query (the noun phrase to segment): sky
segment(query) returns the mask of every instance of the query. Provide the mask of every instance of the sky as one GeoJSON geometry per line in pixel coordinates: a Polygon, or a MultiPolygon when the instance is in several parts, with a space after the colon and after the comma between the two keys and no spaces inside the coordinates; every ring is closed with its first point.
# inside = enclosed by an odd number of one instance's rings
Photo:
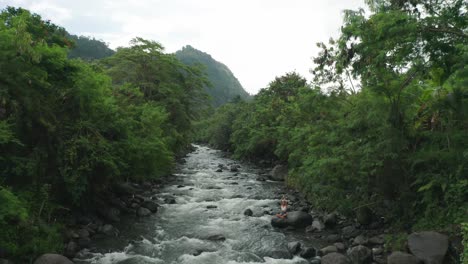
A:
{"type": "Polygon", "coordinates": [[[165,47],[167,52],[174,52],[186,45],[190,45],[211,55],[215,59],[227,65],[249,93],[254,94],[260,89],[265,87],[276,77],[294,70],[309,80],[313,77],[309,71],[313,66],[312,57],[319,53],[316,42],[327,42],[329,38],[338,36],[343,17],[343,10],[364,7],[364,0],[208,0],[34,0],[0,0],[0,9],[9,6],[26,8],[63,27],[72,34],[90,36],[105,41],[112,48],[127,46],[130,40],[137,36],[157,41],[165,47]]]}

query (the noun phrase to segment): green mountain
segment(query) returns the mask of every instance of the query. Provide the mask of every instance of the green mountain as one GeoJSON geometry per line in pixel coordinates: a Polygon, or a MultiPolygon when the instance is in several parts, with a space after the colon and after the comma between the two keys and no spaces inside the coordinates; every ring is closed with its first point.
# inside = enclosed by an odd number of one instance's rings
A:
{"type": "Polygon", "coordinates": [[[212,105],[216,107],[224,104],[239,96],[243,99],[249,99],[250,95],[246,92],[238,80],[226,65],[213,59],[211,55],[196,49],[189,45],[174,53],[179,60],[188,65],[199,63],[205,66],[208,78],[212,85],[212,87],[205,87],[206,91],[212,98],[212,105]]]}

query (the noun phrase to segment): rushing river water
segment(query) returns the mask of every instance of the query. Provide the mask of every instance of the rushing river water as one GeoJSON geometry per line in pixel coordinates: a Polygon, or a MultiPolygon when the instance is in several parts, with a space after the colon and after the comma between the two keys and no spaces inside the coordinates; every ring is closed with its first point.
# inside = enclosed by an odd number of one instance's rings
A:
{"type": "Polygon", "coordinates": [[[283,183],[257,180],[259,169],[242,164],[237,173],[225,169],[221,172],[216,172],[220,163],[228,167],[236,161],[223,157],[223,153],[206,147],[196,146],[196,150],[187,156],[185,164],[179,164],[173,185],[166,185],[157,195],[161,206],[156,214],[150,217],[129,219],[120,224],[121,233],[119,238],[106,238],[99,242],[96,246],[101,253],[91,253],[77,262],[106,264],[115,263],[123,264],[144,263],[194,264],[251,263],[309,263],[298,256],[288,260],[287,242],[301,240],[307,245],[318,246],[307,239],[302,232],[289,231],[285,233],[270,226],[271,216],[263,212],[278,212],[278,202],[284,190],[283,183]],[[253,212],[253,217],[245,216],[244,212],[249,207],[253,212]],[[175,197],[176,204],[166,203],[168,197],[175,197]]]}

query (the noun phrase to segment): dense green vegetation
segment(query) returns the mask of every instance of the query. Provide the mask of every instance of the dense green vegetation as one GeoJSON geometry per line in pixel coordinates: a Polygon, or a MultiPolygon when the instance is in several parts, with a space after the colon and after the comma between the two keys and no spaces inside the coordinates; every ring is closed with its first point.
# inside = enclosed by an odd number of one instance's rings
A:
{"type": "Polygon", "coordinates": [[[68,35],[67,38],[73,41],[74,44],[72,48],[69,50],[68,55],[69,58],[80,58],[88,61],[105,58],[111,56],[115,53],[112,49],[110,49],[106,43],[97,39],[84,36],[68,35]]]}
{"type": "Polygon", "coordinates": [[[207,76],[211,84],[210,86],[205,86],[206,93],[209,94],[212,100],[212,105],[216,107],[220,106],[238,97],[247,100],[250,96],[244,89],[237,79],[227,66],[215,60],[208,54],[198,50],[188,45],[175,53],[177,58],[188,65],[192,65],[201,64],[204,68],[207,74],[207,76]]]}
{"type": "Polygon", "coordinates": [[[349,215],[355,215],[360,208],[368,207],[396,227],[417,229],[426,228],[439,228],[468,221],[468,35],[467,2],[459,0],[451,1],[383,1],[367,1],[370,13],[366,15],[363,10],[346,11],[340,37],[318,45],[322,51],[314,59],[314,81],[309,85],[304,78],[295,73],[289,73],[274,80],[257,94],[252,102],[240,102],[228,104],[220,108],[213,116],[199,124],[199,140],[233,152],[238,158],[288,164],[289,170],[288,183],[303,191],[315,207],[330,211],[337,210],[349,215]]]}
{"type": "Polygon", "coordinates": [[[89,209],[93,207],[93,201],[119,181],[131,180],[136,181],[155,179],[170,172],[175,156],[187,150],[191,139],[191,122],[206,105],[203,89],[208,83],[200,69],[183,64],[172,54],[165,54],[162,46],[155,42],[138,38],[132,41],[130,47],[118,49],[115,54],[99,62],[88,63],[80,59],[69,59],[66,54],[74,45],[65,30],[24,9],[8,8],[0,12],[0,240],[0,257],[7,256],[17,259],[22,263],[44,252],[60,252],[64,248],[59,234],[61,216],[68,213],[73,208],[89,209]]]}

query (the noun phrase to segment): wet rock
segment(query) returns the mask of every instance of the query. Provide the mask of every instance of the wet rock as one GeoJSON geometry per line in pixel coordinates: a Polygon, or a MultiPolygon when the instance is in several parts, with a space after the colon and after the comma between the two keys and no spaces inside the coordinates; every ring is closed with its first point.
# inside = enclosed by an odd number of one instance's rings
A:
{"type": "Polygon", "coordinates": [[[314,248],[310,247],[305,247],[301,250],[300,254],[300,258],[301,257],[305,259],[307,259],[312,258],[316,256],[316,250],[314,248]]]}
{"type": "Polygon", "coordinates": [[[164,199],[165,203],[170,204],[176,204],[176,201],[174,197],[168,197],[164,199]]]}
{"type": "Polygon", "coordinates": [[[288,227],[303,228],[312,224],[312,216],[304,212],[300,211],[291,211],[293,212],[289,212],[286,218],[282,218],[274,217],[271,221],[272,226],[281,228],[288,227]]]}
{"type": "Polygon", "coordinates": [[[364,246],[360,245],[350,249],[348,252],[348,257],[350,260],[352,264],[370,264],[372,261],[372,251],[368,248],[364,246]]]}
{"type": "Polygon", "coordinates": [[[372,222],[373,212],[366,206],[359,208],[356,213],[357,221],[362,225],[368,225],[372,222]]]}
{"type": "Polygon", "coordinates": [[[239,169],[238,165],[234,165],[230,166],[230,171],[233,172],[238,172],[238,167],[239,169]]]}
{"type": "Polygon", "coordinates": [[[64,256],[57,254],[44,254],[35,260],[34,264],[72,264],[74,263],[64,256]]]}
{"type": "Polygon", "coordinates": [[[322,258],[321,261],[322,264],[350,264],[350,262],[348,261],[347,257],[342,254],[338,253],[330,253],[322,258]]]}
{"type": "Polygon", "coordinates": [[[216,170],[216,172],[220,172],[224,171],[220,168],[216,170]]]}
{"type": "Polygon", "coordinates": [[[186,186],[182,185],[177,185],[177,188],[184,188],[186,186]]]}
{"type": "Polygon", "coordinates": [[[207,236],[207,240],[214,241],[225,241],[226,239],[223,235],[217,234],[216,235],[212,235],[208,237],[207,236]]]}
{"type": "Polygon", "coordinates": [[[80,251],[80,247],[76,242],[72,241],[71,241],[66,245],[65,252],[65,256],[70,258],[74,258],[79,251],[80,251]]]}
{"type": "Polygon", "coordinates": [[[278,165],[274,167],[270,173],[270,177],[272,180],[279,181],[284,181],[287,177],[288,173],[288,169],[287,165],[278,165]]]}
{"type": "Polygon", "coordinates": [[[448,249],[448,236],[432,231],[426,231],[424,232],[419,232],[413,233],[408,236],[408,247],[411,253],[420,259],[426,264],[441,264],[443,261],[448,249]]]}
{"type": "Polygon", "coordinates": [[[253,215],[253,211],[251,209],[247,209],[244,211],[244,215],[247,216],[252,216],[253,215]]]}
{"type": "Polygon", "coordinates": [[[421,260],[414,256],[410,254],[403,252],[397,251],[388,256],[387,261],[388,264],[421,264],[422,262],[421,260]]]}
{"type": "Polygon", "coordinates": [[[156,213],[158,209],[159,205],[156,203],[152,201],[148,200],[146,201],[145,201],[140,205],[143,207],[149,210],[153,213],[156,213]]]}
{"type": "Polygon", "coordinates": [[[262,181],[263,182],[267,180],[263,177],[257,177],[256,180],[258,181],[262,181]]]}
{"type": "Polygon", "coordinates": [[[325,247],[321,249],[320,250],[319,252],[321,256],[324,256],[328,254],[338,252],[338,250],[336,246],[335,245],[332,245],[325,247]]]}
{"type": "Polygon", "coordinates": [[[218,207],[215,205],[209,205],[205,208],[210,209],[215,209],[218,207]]]}
{"type": "Polygon", "coordinates": [[[359,232],[355,227],[351,225],[352,226],[347,226],[342,229],[342,234],[345,239],[349,239],[350,238],[358,235],[359,233],[359,232]]]}
{"type": "Polygon", "coordinates": [[[321,264],[321,258],[319,257],[314,257],[313,259],[309,260],[309,264],[321,264]]]}
{"type": "Polygon", "coordinates": [[[337,217],[336,213],[329,213],[331,214],[327,214],[324,218],[324,223],[327,228],[332,228],[336,226],[337,222],[337,217]]]}
{"type": "Polygon", "coordinates": [[[141,207],[137,209],[137,216],[141,217],[145,217],[150,215],[151,213],[152,212],[148,209],[143,207],[141,207]]]}
{"type": "Polygon", "coordinates": [[[368,244],[368,238],[363,235],[360,235],[358,236],[353,239],[353,243],[351,244],[356,245],[364,245],[368,244]]]}
{"type": "Polygon", "coordinates": [[[288,251],[292,254],[294,255],[298,253],[300,251],[301,247],[301,243],[296,241],[297,242],[289,242],[287,246],[288,247],[288,251]]]}

